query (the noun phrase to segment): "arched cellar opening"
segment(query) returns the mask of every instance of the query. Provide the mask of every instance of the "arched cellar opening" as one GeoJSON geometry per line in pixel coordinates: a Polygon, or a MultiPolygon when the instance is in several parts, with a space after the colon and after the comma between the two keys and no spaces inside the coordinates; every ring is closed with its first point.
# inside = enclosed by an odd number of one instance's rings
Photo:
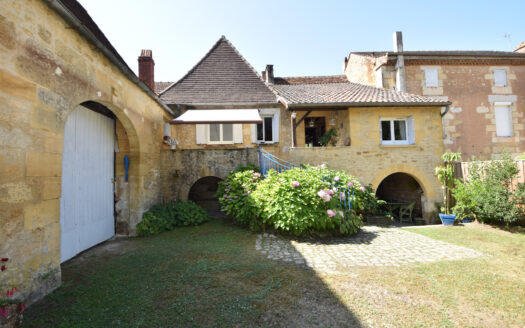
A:
{"type": "Polygon", "coordinates": [[[195,182],[190,189],[188,199],[194,202],[198,205],[202,207],[211,213],[216,213],[220,212],[220,205],[215,195],[216,195],[218,188],[218,183],[222,181],[219,177],[209,176],[200,179],[195,182]]]}
{"type": "Polygon", "coordinates": [[[422,217],[422,203],[421,199],[423,194],[423,190],[419,183],[411,176],[405,173],[395,173],[386,177],[379,185],[376,191],[376,196],[380,199],[386,201],[387,203],[408,204],[415,202],[414,209],[413,208],[412,218],[422,217]]]}

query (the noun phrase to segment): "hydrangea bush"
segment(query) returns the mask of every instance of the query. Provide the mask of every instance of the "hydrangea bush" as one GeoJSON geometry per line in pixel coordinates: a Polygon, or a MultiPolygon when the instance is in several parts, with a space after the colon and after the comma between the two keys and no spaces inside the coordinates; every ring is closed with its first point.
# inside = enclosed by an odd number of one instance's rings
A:
{"type": "Polygon", "coordinates": [[[354,211],[350,212],[346,211],[340,207],[339,194],[338,189],[345,187],[355,190],[354,205],[357,210],[365,204],[360,200],[366,190],[357,180],[344,172],[331,170],[322,165],[317,167],[305,166],[280,173],[270,171],[267,178],[262,181],[252,195],[260,211],[261,223],[279,230],[298,236],[303,236],[313,233],[338,231],[342,234],[348,235],[356,232],[362,224],[361,218],[356,215],[354,211]]]}
{"type": "Polygon", "coordinates": [[[258,221],[259,211],[253,197],[250,196],[255,190],[257,186],[262,180],[262,176],[257,168],[253,166],[239,167],[234,171],[230,172],[226,180],[219,183],[218,190],[216,196],[220,202],[222,211],[233,217],[238,223],[249,226],[254,230],[258,225],[258,221]]]}

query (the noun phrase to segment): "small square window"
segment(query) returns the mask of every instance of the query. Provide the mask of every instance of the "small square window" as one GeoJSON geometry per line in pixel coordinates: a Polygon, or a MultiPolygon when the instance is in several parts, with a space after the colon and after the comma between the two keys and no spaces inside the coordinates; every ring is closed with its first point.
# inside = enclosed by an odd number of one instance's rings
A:
{"type": "Polygon", "coordinates": [[[233,124],[209,124],[209,141],[212,142],[216,143],[227,142],[233,142],[233,124]]]}
{"type": "Polygon", "coordinates": [[[407,144],[414,144],[414,123],[413,117],[409,117],[405,119],[381,119],[380,123],[381,133],[381,143],[386,145],[407,144]]]}

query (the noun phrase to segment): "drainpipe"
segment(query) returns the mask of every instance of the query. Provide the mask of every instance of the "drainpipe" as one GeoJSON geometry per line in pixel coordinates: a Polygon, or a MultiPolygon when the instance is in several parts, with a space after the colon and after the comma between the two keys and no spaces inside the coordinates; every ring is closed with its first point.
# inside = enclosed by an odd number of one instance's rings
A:
{"type": "Polygon", "coordinates": [[[448,113],[448,112],[450,108],[450,105],[446,105],[445,107],[445,111],[442,113],[440,113],[442,118],[443,117],[448,113]]]}

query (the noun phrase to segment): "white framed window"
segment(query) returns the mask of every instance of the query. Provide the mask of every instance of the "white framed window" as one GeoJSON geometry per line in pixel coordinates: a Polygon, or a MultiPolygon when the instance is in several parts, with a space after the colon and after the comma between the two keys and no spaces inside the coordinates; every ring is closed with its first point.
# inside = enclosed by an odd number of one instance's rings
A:
{"type": "Polygon", "coordinates": [[[256,124],[252,124],[251,134],[252,136],[252,143],[265,144],[277,143],[279,141],[280,109],[278,108],[265,108],[259,110],[260,115],[264,122],[256,124]]]}
{"type": "Polygon", "coordinates": [[[499,102],[501,103],[496,102],[494,105],[495,116],[496,126],[496,137],[512,137],[512,127],[511,106],[510,108],[511,103],[507,102],[499,102]]]}
{"type": "Polygon", "coordinates": [[[196,144],[226,144],[243,143],[243,131],[242,124],[196,124],[196,144]]]}
{"type": "Polygon", "coordinates": [[[415,143],[414,122],[413,117],[409,117],[405,118],[380,118],[380,124],[381,144],[386,145],[401,145],[406,144],[406,145],[415,143]]]}
{"type": "Polygon", "coordinates": [[[507,86],[507,74],[505,69],[494,69],[494,80],[495,86],[499,87],[503,87],[507,86]]]}
{"type": "Polygon", "coordinates": [[[425,86],[428,87],[439,87],[438,72],[437,68],[428,68],[424,70],[425,74],[425,86]]]}

